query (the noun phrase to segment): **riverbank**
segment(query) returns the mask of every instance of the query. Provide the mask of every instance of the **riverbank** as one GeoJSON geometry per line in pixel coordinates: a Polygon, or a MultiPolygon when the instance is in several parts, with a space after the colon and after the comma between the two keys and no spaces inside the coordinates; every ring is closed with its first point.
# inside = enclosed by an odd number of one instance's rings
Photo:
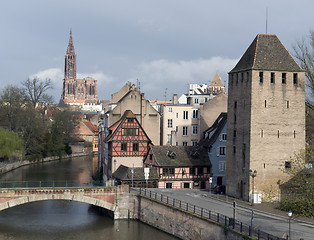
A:
{"type": "MultiPolygon", "coordinates": [[[[6,173],[18,168],[29,165],[33,164],[42,163],[60,160],[60,157],[58,156],[50,156],[52,157],[43,158],[39,160],[35,161],[30,161],[26,160],[13,162],[0,167],[0,174],[6,173]]],[[[74,153],[74,154],[62,156],[61,160],[62,159],[68,159],[77,157],[86,156],[90,155],[90,153],[74,153]]]]}

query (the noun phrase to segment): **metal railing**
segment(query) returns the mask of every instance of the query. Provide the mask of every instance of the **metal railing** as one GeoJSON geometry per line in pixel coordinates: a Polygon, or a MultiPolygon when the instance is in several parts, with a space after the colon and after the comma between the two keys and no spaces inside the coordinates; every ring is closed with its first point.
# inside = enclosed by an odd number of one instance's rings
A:
{"type": "Polygon", "coordinates": [[[246,234],[252,238],[259,240],[285,240],[285,238],[281,238],[265,232],[261,230],[256,228],[252,228],[251,226],[229,217],[214,211],[196,206],[196,205],[185,202],[184,201],[175,199],[163,194],[159,193],[146,189],[138,188],[140,189],[132,189],[141,195],[155,200],[184,211],[190,213],[194,214],[200,217],[220,223],[238,232],[246,234]]]}
{"type": "Polygon", "coordinates": [[[60,188],[65,187],[63,188],[80,187],[98,187],[100,186],[105,187],[107,182],[101,181],[90,180],[86,181],[70,181],[66,180],[62,181],[56,181],[53,180],[49,181],[0,181],[0,189],[7,188],[5,189],[20,188],[60,188]]]}

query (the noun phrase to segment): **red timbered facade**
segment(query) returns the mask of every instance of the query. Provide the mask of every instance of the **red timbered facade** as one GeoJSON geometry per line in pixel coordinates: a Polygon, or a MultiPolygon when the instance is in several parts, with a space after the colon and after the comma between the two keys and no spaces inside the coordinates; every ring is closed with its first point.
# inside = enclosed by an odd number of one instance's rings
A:
{"type": "Polygon", "coordinates": [[[111,161],[112,171],[113,173],[121,164],[128,167],[143,167],[143,158],[147,153],[151,144],[151,141],[139,123],[132,111],[127,110],[119,120],[111,126],[109,128],[109,134],[105,140],[108,145],[108,160],[111,161]]]}

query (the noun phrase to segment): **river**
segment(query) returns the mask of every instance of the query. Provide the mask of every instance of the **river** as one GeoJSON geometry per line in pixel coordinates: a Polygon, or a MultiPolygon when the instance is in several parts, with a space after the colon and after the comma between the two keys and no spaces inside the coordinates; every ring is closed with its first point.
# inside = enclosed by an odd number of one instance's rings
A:
{"type": "MultiPolygon", "coordinates": [[[[15,239],[32,240],[55,240],[59,239],[66,240],[95,240],[99,239],[122,240],[145,240],[178,239],[168,234],[135,220],[114,220],[108,217],[98,208],[88,204],[73,201],[53,200],[46,200],[48,201],[33,202],[7,209],[0,212],[0,240],[11,240],[15,239]]],[[[90,180],[93,173],[96,169],[97,163],[97,157],[80,157],[74,159],[35,164],[22,167],[7,173],[0,176],[0,181],[24,181],[67,180],[78,180],[83,181],[90,180]]]]}

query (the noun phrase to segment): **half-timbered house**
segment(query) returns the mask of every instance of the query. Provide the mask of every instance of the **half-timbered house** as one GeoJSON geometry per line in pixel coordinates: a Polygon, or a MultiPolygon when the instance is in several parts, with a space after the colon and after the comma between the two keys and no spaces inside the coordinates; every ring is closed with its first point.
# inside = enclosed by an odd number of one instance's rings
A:
{"type": "Polygon", "coordinates": [[[159,178],[158,188],[183,188],[206,189],[210,189],[209,180],[211,176],[211,163],[209,157],[205,148],[189,146],[150,146],[150,150],[144,159],[144,167],[156,167],[159,178]]]}
{"type": "Polygon", "coordinates": [[[143,158],[147,153],[151,144],[151,140],[147,135],[137,119],[131,110],[126,110],[121,118],[115,123],[109,127],[109,135],[105,138],[108,148],[108,161],[110,161],[112,167],[111,172],[115,172],[121,164],[128,167],[143,167],[143,158]]]}

